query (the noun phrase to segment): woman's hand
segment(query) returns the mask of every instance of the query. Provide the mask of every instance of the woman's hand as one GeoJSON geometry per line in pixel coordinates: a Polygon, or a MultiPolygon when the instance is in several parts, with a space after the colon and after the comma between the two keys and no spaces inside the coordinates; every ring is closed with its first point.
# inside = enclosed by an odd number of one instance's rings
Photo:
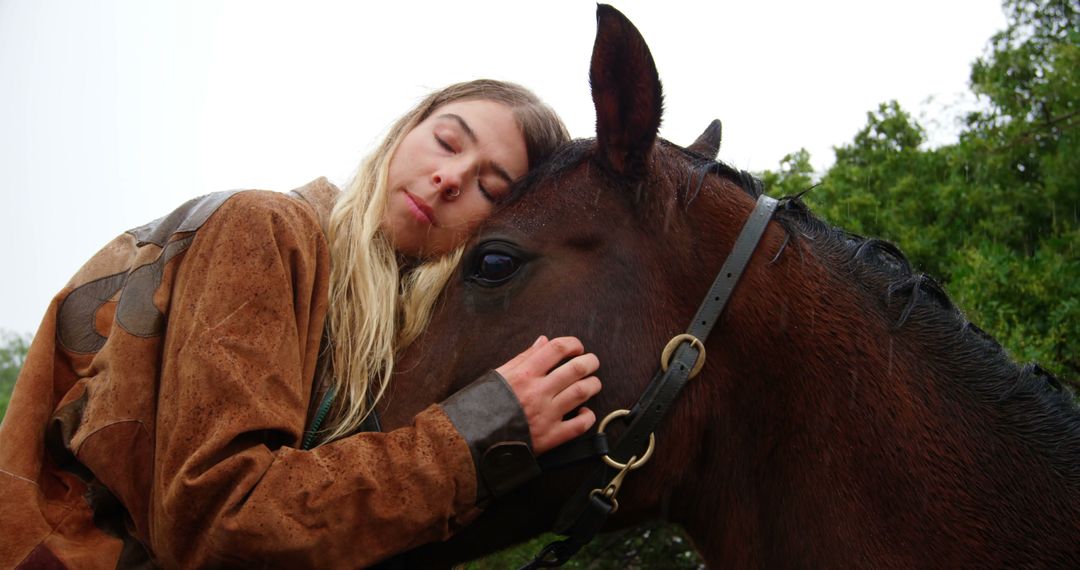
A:
{"type": "Polygon", "coordinates": [[[549,340],[542,335],[532,346],[496,370],[507,381],[520,403],[529,425],[534,454],[539,455],[586,432],[595,422],[595,415],[588,407],[578,407],[601,390],[601,381],[593,374],[599,369],[599,359],[593,354],[585,352],[582,343],[576,337],[562,337],[549,340]],[[576,409],[578,414],[564,422],[563,417],[576,409]],[[556,367],[559,363],[569,358],[566,362],[556,367]]]}

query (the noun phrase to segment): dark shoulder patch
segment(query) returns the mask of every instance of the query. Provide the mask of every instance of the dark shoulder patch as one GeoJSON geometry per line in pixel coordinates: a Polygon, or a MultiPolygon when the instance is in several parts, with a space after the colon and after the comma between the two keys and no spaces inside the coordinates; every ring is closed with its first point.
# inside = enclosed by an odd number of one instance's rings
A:
{"type": "Polygon", "coordinates": [[[116,311],[116,323],[134,336],[147,337],[156,336],[164,330],[164,316],[155,305],[153,301],[155,292],[161,284],[165,265],[174,257],[188,248],[195,236],[188,237],[170,242],[154,262],[141,266],[128,274],[116,311]]]}
{"type": "Polygon", "coordinates": [[[163,248],[173,234],[182,232],[195,231],[226,201],[241,190],[231,190],[208,194],[188,201],[168,215],[127,232],[136,238],[138,246],[153,244],[163,248]]]}
{"type": "Polygon", "coordinates": [[[105,344],[106,338],[97,331],[95,325],[95,315],[98,309],[123,287],[127,273],[117,273],[86,283],[71,291],[61,303],[58,310],[56,332],[59,343],[69,351],[77,353],[95,353],[105,344]]]}
{"type": "Polygon", "coordinates": [[[213,193],[190,200],[166,216],[126,232],[135,238],[137,247],[153,244],[163,249],[158,257],[152,262],[83,284],[69,293],[60,306],[57,315],[57,338],[63,347],[75,353],[95,353],[105,345],[106,338],[95,329],[95,313],[119,291],[123,290],[116,311],[116,323],[133,335],[144,337],[156,336],[162,332],[165,318],[153,303],[154,293],[161,284],[164,268],[168,261],[188,248],[194,236],[170,241],[173,234],[197,231],[228,199],[242,191],[232,190],[213,193]]]}

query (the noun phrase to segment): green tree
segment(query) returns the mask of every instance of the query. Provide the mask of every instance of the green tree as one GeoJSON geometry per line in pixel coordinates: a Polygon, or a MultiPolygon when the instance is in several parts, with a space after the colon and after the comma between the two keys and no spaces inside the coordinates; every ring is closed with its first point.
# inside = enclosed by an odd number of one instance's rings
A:
{"type": "MultiPolygon", "coordinates": [[[[1077,3],[1040,0],[1008,0],[1004,6],[1010,22],[1008,28],[992,37],[986,54],[972,66],[971,87],[986,105],[980,112],[970,114],[957,144],[925,149],[923,128],[895,102],[881,104],[850,143],[836,148],[836,160],[806,201],[827,220],[855,233],[885,238],[901,246],[915,267],[939,279],[970,319],[995,336],[1020,361],[1035,360],[1068,379],[1080,374],[1080,271],[1076,247],[1080,244],[1080,128],[1080,32],[1077,3]]],[[[765,180],[776,180],[779,193],[788,193],[789,164],[783,161],[778,173],[765,172],[765,180]]]]}
{"type": "Polygon", "coordinates": [[[813,186],[813,179],[814,171],[810,161],[810,153],[804,148],[781,158],[779,171],[767,171],[761,174],[762,181],[769,194],[776,196],[795,195],[807,190],[813,186]]]}
{"type": "Polygon", "coordinates": [[[946,186],[949,180],[948,164],[938,153],[924,150],[925,130],[893,100],[879,105],[878,109],[867,114],[867,124],[856,134],[852,143],[835,148],[836,161],[821,179],[821,185],[808,195],[807,201],[821,217],[856,234],[885,238],[901,245],[914,264],[923,270],[940,277],[947,271],[947,266],[938,255],[959,214],[943,204],[940,195],[950,193],[946,186]]]}
{"type": "Polygon", "coordinates": [[[1080,5],[1074,0],[1008,0],[1003,4],[1010,21],[1008,28],[992,37],[987,54],[973,65],[971,77],[972,90],[989,102],[986,109],[968,116],[968,128],[954,151],[958,161],[973,165],[970,183],[984,192],[981,201],[993,203],[993,216],[985,223],[987,240],[979,247],[969,244],[955,252],[957,297],[978,314],[986,326],[1020,359],[1037,360],[1075,380],[1080,370],[1080,289],[1076,279],[1080,265],[1077,249],[1080,244],[1080,16],[1080,5]]]}
{"type": "Polygon", "coordinates": [[[29,348],[30,340],[30,335],[19,335],[0,329],[0,420],[6,413],[12,390],[29,348]]]}

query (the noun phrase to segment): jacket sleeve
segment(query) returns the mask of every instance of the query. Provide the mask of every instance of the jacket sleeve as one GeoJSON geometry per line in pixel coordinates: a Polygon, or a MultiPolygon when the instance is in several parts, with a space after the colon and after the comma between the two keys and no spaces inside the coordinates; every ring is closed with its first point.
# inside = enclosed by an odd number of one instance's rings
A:
{"type": "Polygon", "coordinates": [[[387,433],[362,433],[307,451],[300,450],[324,316],[329,263],[325,240],[312,216],[297,203],[282,198],[271,208],[243,194],[227,202],[199,231],[174,278],[159,386],[150,539],[158,562],[168,567],[216,566],[361,567],[422,543],[444,539],[476,513],[477,474],[470,444],[439,405],[417,415],[412,426],[387,433]]]}

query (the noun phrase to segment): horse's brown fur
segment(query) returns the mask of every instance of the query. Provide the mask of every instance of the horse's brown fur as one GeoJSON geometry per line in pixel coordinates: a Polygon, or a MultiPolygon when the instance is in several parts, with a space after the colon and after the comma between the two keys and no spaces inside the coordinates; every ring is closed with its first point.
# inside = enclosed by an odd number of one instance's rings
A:
{"type": "MultiPolygon", "coordinates": [[[[1075,567],[1080,566],[1080,416],[1054,378],[1036,368],[1015,366],[997,343],[966,321],[934,282],[911,271],[901,253],[884,243],[845,234],[815,219],[797,199],[789,199],[778,212],[706,346],[708,359],[701,375],[690,382],[657,435],[659,449],[649,465],[628,477],[615,526],[657,516],[683,524],[710,565],[729,567],[1075,567]]],[[[406,353],[387,415],[393,424],[510,357],[540,334],[577,336],[600,357],[604,391],[590,404],[599,415],[632,405],[656,367],[659,351],[670,337],[684,331],[754,204],[732,169],[653,138],[659,121],[659,82],[634,27],[615,11],[602,7],[593,67],[621,62],[593,91],[598,113],[622,119],[598,121],[598,142],[575,142],[525,181],[522,197],[495,216],[471,245],[460,278],[452,282],[427,335],[406,353]],[[500,287],[482,287],[469,277],[477,259],[494,241],[524,261],[516,277],[500,287]],[[695,182],[708,170],[699,192],[695,182]]],[[[450,544],[431,547],[424,557],[469,557],[547,529],[581,472],[570,469],[536,482],[501,504],[450,544]]]]}

